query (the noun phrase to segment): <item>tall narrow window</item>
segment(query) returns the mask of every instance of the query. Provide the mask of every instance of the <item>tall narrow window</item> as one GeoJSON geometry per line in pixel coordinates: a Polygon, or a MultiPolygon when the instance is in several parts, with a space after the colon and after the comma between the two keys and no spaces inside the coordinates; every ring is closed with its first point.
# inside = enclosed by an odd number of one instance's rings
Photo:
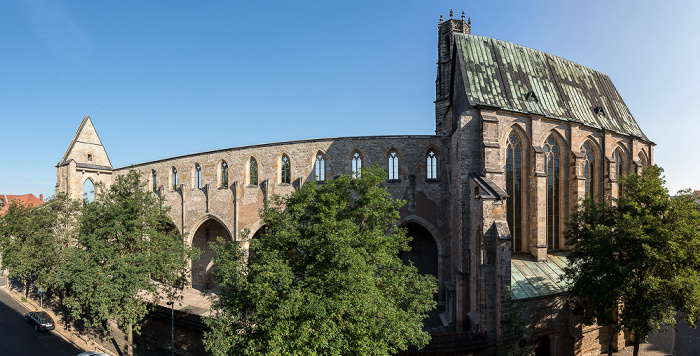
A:
{"type": "Polygon", "coordinates": [[[430,150],[427,155],[427,179],[432,180],[437,179],[437,162],[435,154],[433,150],[430,150]]]}
{"type": "Polygon", "coordinates": [[[221,168],[221,187],[223,188],[227,188],[228,186],[228,166],[226,162],[224,161],[222,161],[221,168]]]}
{"type": "Polygon", "coordinates": [[[560,235],[560,156],[558,144],[554,138],[550,136],[545,143],[543,148],[545,155],[545,172],[547,176],[546,206],[547,214],[547,221],[546,225],[548,246],[551,249],[560,249],[559,239],[560,235]]]}
{"type": "Polygon", "coordinates": [[[289,158],[285,155],[283,155],[281,162],[281,182],[284,183],[290,183],[291,181],[291,171],[290,162],[289,158]]]}
{"type": "Polygon", "coordinates": [[[583,168],[585,191],[585,195],[593,195],[594,193],[593,186],[594,188],[594,156],[593,151],[589,143],[587,142],[583,145],[581,153],[584,157],[583,158],[583,168]]]}
{"type": "Polygon", "coordinates": [[[512,133],[509,135],[506,152],[506,190],[508,197],[506,201],[507,215],[507,220],[512,238],[512,248],[513,252],[518,252],[522,250],[522,183],[522,151],[520,141],[516,134],[512,133]]]}
{"type": "Polygon", "coordinates": [[[152,170],[152,186],[153,192],[157,192],[157,174],[155,170],[152,170]]]}
{"type": "Polygon", "coordinates": [[[398,180],[398,159],[397,155],[395,151],[391,151],[389,155],[388,170],[388,179],[391,180],[398,180]]]}
{"type": "Polygon", "coordinates": [[[614,157],[615,163],[616,176],[618,183],[619,181],[622,176],[627,174],[625,167],[626,166],[624,162],[624,155],[621,151],[620,149],[616,149],[613,154],[613,159],[614,157]]]}
{"type": "Polygon", "coordinates": [[[354,152],[352,159],[352,178],[358,178],[361,176],[362,160],[362,159],[358,152],[354,152]]]}
{"type": "Polygon", "coordinates": [[[316,180],[320,182],[325,181],[325,162],[322,154],[318,153],[315,164],[315,174],[316,180]]]}
{"type": "Polygon", "coordinates": [[[258,185],[258,165],[256,159],[252,157],[250,158],[249,169],[249,184],[254,185],[258,185]]]}
{"type": "Polygon", "coordinates": [[[201,170],[201,166],[198,164],[196,164],[195,167],[195,185],[197,189],[201,189],[201,174],[202,174],[201,170]]]}
{"type": "Polygon", "coordinates": [[[172,169],[172,186],[173,190],[177,190],[178,181],[178,177],[177,170],[174,166],[172,169]]]}

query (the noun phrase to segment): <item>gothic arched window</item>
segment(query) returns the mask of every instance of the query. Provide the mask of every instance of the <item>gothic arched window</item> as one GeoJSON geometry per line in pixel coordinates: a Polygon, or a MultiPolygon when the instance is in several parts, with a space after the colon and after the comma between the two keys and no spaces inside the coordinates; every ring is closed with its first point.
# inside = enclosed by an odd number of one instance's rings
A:
{"type": "Polygon", "coordinates": [[[583,156],[583,170],[585,190],[585,195],[593,195],[594,193],[594,154],[590,144],[587,142],[583,145],[581,153],[583,156]]]}
{"type": "Polygon", "coordinates": [[[315,174],[316,180],[320,182],[325,181],[325,161],[323,155],[320,153],[318,153],[316,158],[315,165],[315,174]]]}
{"type": "Polygon", "coordinates": [[[426,159],[427,174],[426,179],[431,180],[437,179],[437,163],[436,156],[434,150],[430,149],[428,153],[426,159]]]}
{"type": "Polygon", "coordinates": [[[202,176],[201,167],[199,164],[196,164],[195,167],[195,186],[197,189],[201,189],[202,185],[201,184],[201,180],[202,176]]]}
{"type": "Polygon", "coordinates": [[[512,248],[513,252],[519,252],[522,248],[522,150],[519,137],[515,134],[511,133],[508,138],[506,153],[506,191],[509,197],[506,199],[507,215],[507,220],[512,238],[512,248]]]}
{"type": "Polygon", "coordinates": [[[399,179],[398,172],[398,157],[395,151],[391,151],[389,155],[388,162],[388,179],[391,180],[397,180],[399,179]]]}
{"type": "Polygon", "coordinates": [[[358,178],[361,176],[362,160],[361,156],[358,152],[354,152],[352,159],[351,168],[352,178],[358,178]]]}
{"type": "Polygon", "coordinates": [[[256,159],[252,157],[250,158],[249,167],[249,184],[252,185],[258,185],[258,165],[256,159]]]}
{"type": "Polygon", "coordinates": [[[178,175],[177,170],[174,166],[172,169],[172,184],[173,190],[177,190],[178,180],[178,175]]]}
{"type": "Polygon", "coordinates": [[[627,174],[625,167],[626,167],[625,162],[624,154],[622,153],[621,149],[617,148],[613,153],[613,158],[615,161],[615,171],[616,176],[615,176],[619,187],[621,177],[627,174]]]}
{"type": "Polygon", "coordinates": [[[290,160],[287,155],[283,155],[282,159],[281,160],[281,183],[291,183],[291,173],[290,160]]]}
{"type": "Polygon", "coordinates": [[[155,170],[152,170],[152,188],[153,192],[157,192],[157,174],[155,170]]]}
{"type": "Polygon", "coordinates": [[[545,173],[547,178],[546,185],[546,209],[547,213],[546,226],[548,247],[551,249],[560,249],[559,239],[560,235],[560,150],[557,142],[552,135],[546,141],[543,148],[545,155],[545,173]]]}
{"type": "Polygon", "coordinates": [[[221,168],[221,187],[224,188],[228,187],[228,166],[226,162],[224,161],[222,161],[221,168]]]}

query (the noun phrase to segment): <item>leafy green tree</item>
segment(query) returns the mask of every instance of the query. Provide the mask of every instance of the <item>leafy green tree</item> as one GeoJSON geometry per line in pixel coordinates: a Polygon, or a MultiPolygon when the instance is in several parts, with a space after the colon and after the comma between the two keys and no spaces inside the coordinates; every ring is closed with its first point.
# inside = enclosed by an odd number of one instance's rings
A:
{"type": "Polygon", "coordinates": [[[66,268],[65,275],[71,288],[63,303],[70,309],[73,317],[87,321],[89,325],[95,323],[108,325],[108,320],[113,320],[128,334],[128,356],[133,355],[133,331],[139,332],[139,323],[147,313],[151,302],[157,302],[166,291],[170,298],[175,297],[176,290],[184,286],[188,269],[188,259],[193,252],[185,246],[167,214],[167,209],[155,194],[146,189],[138,172],[131,170],[125,175],[116,177],[115,182],[92,202],[85,205],[80,220],[80,233],[77,246],[70,255],[66,268]]]}
{"type": "Polygon", "coordinates": [[[639,345],[652,331],[674,326],[676,314],[693,327],[700,313],[700,213],[689,190],[681,192],[672,198],[665,187],[661,168],[654,166],[645,169],[641,175],[632,174],[622,179],[622,195],[611,204],[589,198],[583,201],[578,211],[570,216],[565,234],[570,250],[565,275],[570,281],[570,294],[580,300],[584,308],[584,323],[610,324],[618,312],[618,327],[633,333],[634,355],[638,355],[639,345]]]}
{"type": "Polygon", "coordinates": [[[26,295],[29,290],[29,286],[36,277],[37,272],[40,268],[39,264],[41,260],[40,247],[36,246],[40,241],[36,237],[31,207],[17,200],[14,200],[9,203],[8,209],[0,221],[0,253],[2,257],[2,268],[8,270],[11,277],[19,278],[24,281],[26,295]]]}
{"type": "Polygon", "coordinates": [[[50,198],[47,202],[33,209],[31,215],[33,234],[38,243],[34,244],[37,250],[35,255],[37,258],[36,283],[46,291],[56,293],[62,298],[66,289],[71,288],[67,283],[70,279],[67,273],[68,258],[75,248],[78,240],[79,226],[78,219],[81,213],[82,206],[81,202],[70,198],[66,193],[60,193],[50,198]]]}
{"type": "Polygon", "coordinates": [[[415,266],[403,264],[397,255],[409,249],[404,230],[396,228],[401,202],[393,201],[387,190],[379,186],[385,177],[381,168],[364,169],[360,179],[343,176],[319,185],[312,181],[287,197],[274,197],[260,213],[265,227],[264,233],[250,242],[252,257],[248,262],[239,242],[225,243],[220,240],[214,247],[216,254],[217,280],[224,292],[213,299],[214,316],[205,320],[212,330],[205,334],[205,347],[215,355],[389,355],[413,345],[422,346],[428,342],[430,336],[422,330],[422,321],[435,305],[436,282],[433,276],[419,275],[415,266]]]}

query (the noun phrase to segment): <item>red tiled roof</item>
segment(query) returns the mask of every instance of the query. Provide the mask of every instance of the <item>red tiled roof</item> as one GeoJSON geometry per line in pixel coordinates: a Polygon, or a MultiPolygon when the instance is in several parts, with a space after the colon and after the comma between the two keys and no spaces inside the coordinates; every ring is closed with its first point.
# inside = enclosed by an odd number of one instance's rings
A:
{"type": "Polygon", "coordinates": [[[32,207],[35,207],[43,204],[43,194],[40,194],[40,197],[38,198],[32,194],[27,194],[23,195],[0,195],[0,199],[3,203],[3,207],[0,210],[0,216],[3,216],[9,207],[9,202],[14,201],[18,201],[25,205],[28,205],[32,207]]]}

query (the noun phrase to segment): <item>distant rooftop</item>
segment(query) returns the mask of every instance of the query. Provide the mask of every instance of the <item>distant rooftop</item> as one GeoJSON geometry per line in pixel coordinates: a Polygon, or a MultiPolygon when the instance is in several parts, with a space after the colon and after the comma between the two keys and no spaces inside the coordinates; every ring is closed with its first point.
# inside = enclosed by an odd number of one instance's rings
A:
{"type": "Polygon", "coordinates": [[[0,199],[2,202],[2,208],[0,208],[0,216],[4,216],[8,209],[11,201],[18,201],[25,205],[28,205],[32,207],[35,207],[43,204],[43,194],[40,194],[40,197],[38,198],[32,194],[26,194],[24,195],[0,195],[0,199]]]}

